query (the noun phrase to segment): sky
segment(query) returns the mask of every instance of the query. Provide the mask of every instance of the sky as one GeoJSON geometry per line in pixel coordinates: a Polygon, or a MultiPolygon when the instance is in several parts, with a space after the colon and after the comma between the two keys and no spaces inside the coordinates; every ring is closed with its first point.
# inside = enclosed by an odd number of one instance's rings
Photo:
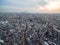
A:
{"type": "Polygon", "coordinates": [[[52,12],[55,13],[56,11],[56,13],[60,12],[60,0],[0,0],[0,12],[25,12],[23,11],[31,12],[37,12],[42,13],[40,12],[52,13],[52,12]]]}

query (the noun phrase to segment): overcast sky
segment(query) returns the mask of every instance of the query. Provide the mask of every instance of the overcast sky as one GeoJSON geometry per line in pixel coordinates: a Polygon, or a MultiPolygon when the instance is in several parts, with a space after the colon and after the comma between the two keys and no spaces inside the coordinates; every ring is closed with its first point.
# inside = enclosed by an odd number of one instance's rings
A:
{"type": "Polygon", "coordinates": [[[31,12],[60,12],[60,0],[0,0],[0,12],[22,12],[26,11],[31,12]]]}

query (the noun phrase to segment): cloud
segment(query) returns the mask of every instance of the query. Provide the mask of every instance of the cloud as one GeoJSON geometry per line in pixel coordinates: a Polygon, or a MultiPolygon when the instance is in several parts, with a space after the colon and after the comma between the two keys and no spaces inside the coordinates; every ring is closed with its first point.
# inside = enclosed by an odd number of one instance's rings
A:
{"type": "Polygon", "coordinates": [[[4,6],[11,6],[24,7],[34,7],[38,5],[45,5],[46,2],[43,0],[1,0],[0,2],[2,2],[1,5],[4,6]]]}
{"type": "Polygon", "coordinates": [[[35,12],[60,12],[60,0],[1,0],[0,2],[3,2],[1,3],[0,4],[0,12],[20,12],[24,11],[35,12]]]}
{"type": "Polygon", "coordinates": [[[39,11],[48,12],[60,12],[60,0],[45,0],[46,3],[48,3],[43,6],[37,6],[36,10],[37,8],[37,11],[41,12],[39,11]]]}

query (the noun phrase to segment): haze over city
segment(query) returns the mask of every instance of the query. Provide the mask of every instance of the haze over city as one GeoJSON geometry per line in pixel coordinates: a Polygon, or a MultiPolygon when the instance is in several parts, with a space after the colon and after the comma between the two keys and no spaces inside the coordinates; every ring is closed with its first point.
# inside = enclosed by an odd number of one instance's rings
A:
{"type": "Polygon", "coordinates": [[[0,0],[0,12],[22,12],[26,11],[31,12],[39,12],[39,13],[43,12],[44,14],[44,12],[49,13],[53,13],[51,12],[56,13],[54,12],[59,13],[60,11],[60,0],[0,0]]]}

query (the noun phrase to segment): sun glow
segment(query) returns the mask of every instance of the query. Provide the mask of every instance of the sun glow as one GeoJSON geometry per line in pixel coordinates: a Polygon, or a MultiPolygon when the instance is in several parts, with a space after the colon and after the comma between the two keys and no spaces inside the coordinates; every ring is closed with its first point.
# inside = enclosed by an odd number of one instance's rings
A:
{"type": "Polygon", "coordinates": [[[47,7],[49,11],[55,10],[55,9],[59,7],[59,4],[56,2],[52,3],[54,2],[50,3],[47,5],[46,4],[46,9],[47,7]]]}
{"type": "Polygon", "coordinates": [[[51,2],[40,9],[47,11],[48,12],[59,12],[60,10],[60,2],[51,2]],[[42,9],[42,8],[43,8],[44,9],[42,9]]]}
{"type": "Polygon", "coordinates": [[[50,9],[48,10],[51,10],[57,7],[57,4],[51,4],[53,3],[50,4],[46,7],[50,9]]]}

